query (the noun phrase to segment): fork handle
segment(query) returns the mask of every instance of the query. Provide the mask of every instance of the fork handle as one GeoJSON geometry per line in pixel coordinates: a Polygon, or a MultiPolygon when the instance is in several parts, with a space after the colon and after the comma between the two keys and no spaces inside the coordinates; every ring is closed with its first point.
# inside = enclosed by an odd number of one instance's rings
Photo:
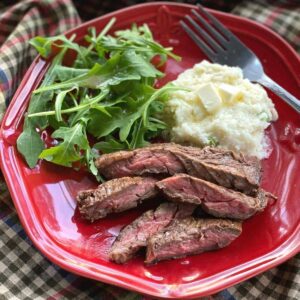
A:
{"type": "Polygon", "coordinates": [[[258,82],[272,91],[280,97],[288,104],[293,108],[299,113],[300,113],[300,100],[298,99],[283,88],[269,77],[265,74],[256,82],[258,82]]]}

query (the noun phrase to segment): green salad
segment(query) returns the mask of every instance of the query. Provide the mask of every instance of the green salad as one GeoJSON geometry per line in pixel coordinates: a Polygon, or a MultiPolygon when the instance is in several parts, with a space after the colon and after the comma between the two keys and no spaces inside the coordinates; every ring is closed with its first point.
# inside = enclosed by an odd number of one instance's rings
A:
{"type": "Polygon", "coordinates": [[[107,34],[116,20],[112,19],[98,35],[95,28],[90,28],[89,33],[85,38],[87,46],[83,46],[75,42],[75,35],[67,39],[64,35],[52,37],[36,37],[30,42],[44,59],[51,59],[51,64],[39,88],[33,92],[24,122],[23,131],[17,141],[18,150],[24,157],[28,165],[32,168],[36,166],[38,159],[44,159],[55,164],[68,167],[79,168],[85,167],[99,179],[98,172],[94,164],[95,158],[101,154],[124,149],[133,149],[147,145],[152,138],[160,135],[167,125],[157,117],[162,110],[170,92],[179,88],[171,85],[166,85],[158,90],[154,87],[156,80],[165,75],[152,62],[154,57],[159,56],[160,65],[164,64],[169,57],[179,61],[179,57],[172,53],[172,49],[164,47],[153,40],[153,36],[147,25],[140,26],[132,25],[131,29],[116,31],[113,36],[107,34]],[[51,129],[54,142],[49,146],[42,140],[41,132],[46,129],[51,129]],[[71,50],[76,52],[76,58],[71,66],[64,65],[63,60],[71,50]]]}

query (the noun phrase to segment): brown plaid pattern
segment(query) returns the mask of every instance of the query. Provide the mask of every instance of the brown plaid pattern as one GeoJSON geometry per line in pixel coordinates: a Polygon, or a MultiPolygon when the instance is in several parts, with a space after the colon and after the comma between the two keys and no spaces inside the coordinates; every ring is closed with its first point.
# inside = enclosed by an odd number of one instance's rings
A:
{"type": "Polygon", "coordinates": [[[232,10],[232,13],[241,16],[252,19],[261,23],[272,29],[279,34],[285,39],[300,53],[300,1],[294,1],[290,2],[284,1],[256,1],[243,1],[232,10]]]}
{"type": "Polygon", "coordinates": [[[5,109],[4,100],[8,103],[12,96],[25,71],[32,61],[36,54],[35,50],[27,43],[31,38],[37,35],[51,36],[65,31],[77,25],[81,22],[76,10],[73,5],[71,0],[59,0],[55,1],[47,0],[24,0],[6,9],[2,8],[2,13],[0,16],[0,91],[2,98],[0,95],[0,119],[2,119],[2,115],[5,109]]]}
{"type": "MultiPolygon", "coordinates": [[[[77,276],[61,269],[46,259],[41,253],[36,250],[26,235],[19,221],[3,178],[0,172],[0,300],[38,299],[57,300],[70,299],[87,300],[91,299],[104,300],[151,300],[151,299],[128,291],[77,276]]],[[[86,20],[119,8],[145,1],[123,0],[118,1],[94,0],[59,0],[25,0],[21,1],[7,0],[0,0],[0,118],[5,109],[5,100],[7,105],[24,72],[36,54],[28,47],[27,42],[30,38],[36,35],[53,35],[64,31],[79,24],[78,10],[82,19],[86,20]]],[[[200,2],[205,5],[214,8],[232,12],[238,15],[253,19],[264,24],[273,29],[287,39],[292,46],[300,52],[300,1],[294,0],[262,1],[264,0],[248,1],[203,0],[201,1],[184,1],[190,3],[200,2]]],[[[300,300],[300,253],[287,262],[262,274],[205,299],[216,300],[265,299],[300,300]]]]}

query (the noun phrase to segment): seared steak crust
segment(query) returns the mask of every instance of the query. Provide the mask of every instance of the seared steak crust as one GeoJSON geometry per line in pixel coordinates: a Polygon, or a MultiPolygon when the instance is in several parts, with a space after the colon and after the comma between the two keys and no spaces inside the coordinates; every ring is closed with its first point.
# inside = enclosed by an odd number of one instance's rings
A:
{"type": "Polygon", "coordinates": [[[186,174],[178,174],[160,181],[156,183],[156,186],[166,195],[169,200],[181,203],[191,203],[200,205],[206,212],[216,217],[239,219],[246,219],[258,212],[262,211],[267,206],[267,200],[263,190],[259,190],[257,197],[251,197],[237,191],[232,190],[215,184],[186,174]]]}
{"type": "Polygon", "coordinates": [[[106,178],[116,178],[126,176],[152,174],[160,174],[166,176],[173,175],[177,173],[186,173],[199,178],[230,188],[238,190],[250,195],[256,195],[259,184],[261,175],[261,168],[259,160],[255,158],[249,157],[225,149],[207,147],[202,149],[195,147],[191,147],[170,143],[163,144],[153,144],[147,147],[138,149],[131,151],[121,151],[100,156],[96,161],[96,166],[106,178]]]}
{"type": "Polygon", "coordinates": [[[147,211],[131,223],[122,229],[114,243],[109,253],[109,259],[117,263],[125,263],[135,255],[137,251],[143,247],[145,247],[148,239],[152,235],[168,225],[174,218],[181,218],[189,216],[193,213],[195,206],[188,204],[162,203],[156,210],[151,210],[147,211]]]}
{"type": "Polygon", "coordinates": [[[107,214],[115,212],[121,212],[137,206],[141,202],[146,199],[154,197],[157,193],[157,190],[155,186],[156,179],[149,177],[145,178],[141,177],[124,177],[122,178],[114,179],[99,185],[97,189],[82,191],[79,192],[77,198],[78,207],[82,217],[92,222],[95,220],[105,217],[107,214]]]}
{"type": "Polygon", "coordinates": [[[147,244],[146,263],[151,264],[163,260],[177,258],[197,254],[203,252],[225,247],[229,244],[241,234],[242,227],[240,222],[221,219],[196,219],[191,217],[180,220],[174,220],[170,225],[149,238],[147,244]]]}

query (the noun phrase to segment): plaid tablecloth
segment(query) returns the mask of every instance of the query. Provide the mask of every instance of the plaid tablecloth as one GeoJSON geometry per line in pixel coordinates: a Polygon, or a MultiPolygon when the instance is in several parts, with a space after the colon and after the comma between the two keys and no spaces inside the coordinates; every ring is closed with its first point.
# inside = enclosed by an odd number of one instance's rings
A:
{"type": "MultiPolygon", "coordinates": [[[[70,299],[129,300],[146,298],[134,293],[77,276],[61,269],[49,261],[39,252],[34,247],[21,226],[2,175],[0,174],[0,300],[23,299],[70,299]]],[[[144,1],[121,0],[117,1],[83,0],[31,0],[19,1],[1,0],[0,5],[0,120],[19,82],[28,66],[36,54],[28,45],[27,40],[36,35],[54,35],[73,27],[83,20],[89,19],[118,8],[144,1]]],[[[238,1],[204,0],[200,2],[210,7],[227,11],[256,20],[268,26],[284,37],[300,53],[300,1],[238,1]]],[[[300,299],[300,254],[285,263],[260,275],[205,299],[283,299],[300,299]]],[[[191,3],[197,1],[185,1],[191,3]]]]}

